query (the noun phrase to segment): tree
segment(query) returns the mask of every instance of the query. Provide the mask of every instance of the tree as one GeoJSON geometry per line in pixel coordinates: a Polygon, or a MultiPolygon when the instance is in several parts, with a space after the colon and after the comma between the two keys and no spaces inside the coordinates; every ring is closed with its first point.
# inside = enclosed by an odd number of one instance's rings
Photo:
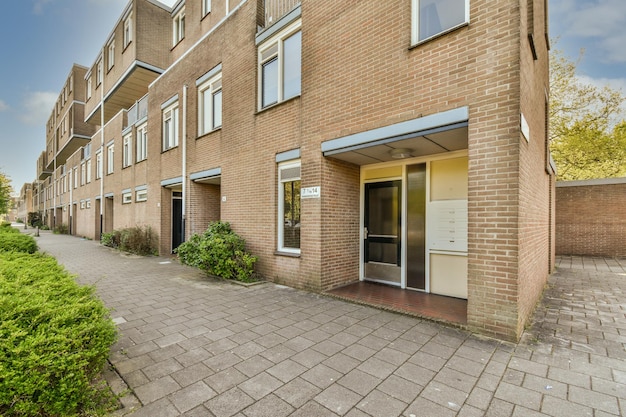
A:
{"type": "Polygon", "coordinates": [[[5,174],[0,171],[0,214],[7,214],[11,206],[11,195],[12,191],[11,182],[10,178],[5,174]]]}
{"type": "Polygon", "coordinates": [[[581,80],[576,73],[576,62],[571,61],[558,50],[552,50],[550,57],[550,103],[549,118],[550,128],[549,135],[551,151],[557,167],[559,180],[574,180],[626,176],[626,120],[623,120],[622,105],[626,99],[621,92],[607,86],[600,88],[581,80]]]}

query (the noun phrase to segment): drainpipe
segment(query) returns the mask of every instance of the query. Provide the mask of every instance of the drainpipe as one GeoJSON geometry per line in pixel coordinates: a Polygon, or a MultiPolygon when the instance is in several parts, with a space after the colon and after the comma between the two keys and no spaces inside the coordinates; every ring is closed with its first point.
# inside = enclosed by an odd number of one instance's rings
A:
{"type": "MultiPolygon", "coordinates": [[[[104,177],[104,139],[105,141],[104,132],[104,75],[103,73],[101,85],[100,100],[101,113],[100,122],[101,137],[100,156],[101,160],[100,167],[102,170],[102,175],[100,175],[100,233],[99,240],[101,239],[103,231],[104,202],[103,197],[104,185],[103,181],[104,177]]],[[[104,58],[104,49],[102,49],[102,61],[104,58]]],[[[96,170],[98,168],[96,165],[96,170]]]]}
{"type": "Polygon", "coordinates": [[[188,86],[186,83],[183,87],[183,95],[182,118],[182,226],[182,241],[185,241],[186,233],[186,178],[187,148],[186,142],[187,136],[186,118],[187,114],[187,94],[188,86]]]}

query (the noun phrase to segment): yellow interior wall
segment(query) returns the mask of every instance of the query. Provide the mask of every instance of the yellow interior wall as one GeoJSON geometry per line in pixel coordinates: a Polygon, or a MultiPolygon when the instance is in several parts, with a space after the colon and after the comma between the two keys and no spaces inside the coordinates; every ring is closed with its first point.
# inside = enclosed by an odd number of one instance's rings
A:
{"type": "Polygon", "coordinates": [[[452,159],[432,161],[430,166],[431,184],[430,193],[431,197],[431,201],[460,199],[467,199],[468,195],[468,157],[461,157],[452,159]]]}
{"type": "Polygon", "coordinates": [[[387,178],[402,177],[402,166],[398,165],[398,166],[374,169],[370,169],[363,172],[363,179],[366,180],[376,179],[383,178],[387,178]]]}
{"type": "Polygon", "coordinates": [[[468,295],[467,284],[467,257],[463,256],[439,254],[430,254],[430,289],[431,293],[467,299],[468,295]]]}

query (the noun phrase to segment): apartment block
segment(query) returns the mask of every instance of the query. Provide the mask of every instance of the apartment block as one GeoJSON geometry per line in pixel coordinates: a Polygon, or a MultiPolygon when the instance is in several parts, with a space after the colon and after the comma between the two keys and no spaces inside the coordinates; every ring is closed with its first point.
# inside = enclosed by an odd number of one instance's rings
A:
{"type": "Polygon", "coordinates": [[[39,188],[45,191],[43,206],[50,224],[67,223],[72,234],[98,239],[101,233],[136,225],[149,225],[160,235],[160,253],[169,254],[194,233],[203,232],[211,221],[226,220],[247,241],[247,249],[258,257],[257,270],[270,281],[321,293],[345,286],[393,287],[398,293],[418,292],[463,303],[465,315],[455,324],[483,334],[511,340],[518,340],[554,265],[554,171],[547,144],[548,51],[547,0],[406,0],[343,2],[324,0],[181,0],[171,8],[152,0],[131,0],[89,68],[73,66],[73,88],[63,90],[48,126],[46,151],[38,160],[39,188]],[[79,94],[78,85],[85,96],[73,99],[70,114],[62,98],[79,94]]]}

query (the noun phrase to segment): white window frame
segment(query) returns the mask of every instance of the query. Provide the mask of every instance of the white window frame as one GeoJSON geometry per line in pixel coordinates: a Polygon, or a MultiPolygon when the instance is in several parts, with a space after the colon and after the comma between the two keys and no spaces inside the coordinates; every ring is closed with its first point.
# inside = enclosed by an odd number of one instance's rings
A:
{"type": "Polygon", "coordinates": [[[90,99],[92,94],[92,78],[90,75],[87,80],[87,84],[86,88],[87,90],[87,99],[90,99]]]}
{"type": "Polygon", "coordinates": [[[91,159],[90,159],[86,161],[86,181],[87,183],[91,183],[92,178],[92,174],[91,170],[92,166],[91,159]]]}
{"type": "Polygon", "coordinates": [[[102,153],[99,149],[96,153],[96,179],[100,179],[102,177],[103,173],[103,168],[102,153]]]}
{"type": "Polygon", "coordinates": [[[127,135],[126,135],[123,140],[123,169],[132,165],[132,133],[127,135]]]}
{"type": "Polygon", "coordinates": [[[147,159],[147,144],[148,138],[147,123],[145,123],[137,128],[136,133],[137,136],[136,141],[137,153],[136,158],[137,158],[136,163],[147,159]]]}
{"type": "Polygon", "coordinates": [[[128,204],[132,203],[132,192],[126,192],[122,193],[122,204],[128,204]]]}
{"type": "Polygon", "coordinates": [[[86,163],[82,163],[81,166],[81,186],[85,185],[86,183],[86,163]]]}
{"type": "Polygon", "coordinates": [[[185,35],[185,6],[173,17],[173,44],[174,46],[184,39],[185,35]]]}
{"type": "Polygon", "coordinates": [[[107,146],[107,175],[113,174],[114,170],[114,144],[110,144],[112,145],[107,146]]]}
{"type": "Polygon", "coordinates": [[[198,135],[200,136],[208,133],[214,130],[221,128],[222,124],[222,102],[222,74],[221,71],[198,87],[198,109],[199,113],[198,118],[198,135]],[[215,99],[219,94],[219,121],[215,114],[216,107],[215,104],[215,99]],[[205,97],[208,93],[210,99],[206,102],[205,97]]]}
{"type": "Polygon", "coordinates": [[[110,71],[113,67],[115,63],[115,39],[113,38],[110,42],[107,47],[107,70],[110,71]]]}
{"type": "Polygon", "coordinates": [[[178,102],[176,101],[175,103],[165,108],[162,113],[162,117],[163,123],[162,127],[163,133],[162,147],[163,151],[169,150],[178,146],[178,102]]]}
{"type": "Polygon", "coordinates": [[[92,200],[88,199],[86,201],[86,208],[89,209],[91,208],[91,201],[92,200]]]}
{"type": "Polygon", "coordinates": [[[104,75],[103,72],[103,61],[102,56],[97,63],[96,74],[96,86],[100,86],[102,84],[104,75]]]}
{"type": "Polygon", "coordinates": [[[130,13],[124,22],[123,37],[123,45],[125,49],[132,41],[132,32],[133,28],[132,21],[132,13],[130,13]]]}
{"type": "Polygon", "coordinates": [[[278,251],[297,254],[302,253],[300,248],[285,247],[284,240],[285,221],[284,217],[285,213],[284,200],[284,188],[283,184],[296,181],[301,181],[301,159],[288,161],[278,164],[278,251]],[[282,178],[282,172],[289,169],[293,169],[294,168],[300,168],[300,175],[296,177],[292,176],[285,179],[282,178]]]}
{"type": "Polygon", "coordinates": [[[211,12],[211,0],[202,0],[202,15],[203,17],[207,15],[207,14],[211,12]]]}
{"type": "Polygon", "coordinates": [[[76,167],[74,168],[73,169],[73,173],[74,177],[73,181],[74,185],[74,189],[78,188],[79,183],[78,178],[78,168],[76,167]]]}
{"type": "Polygon", "coordinates": [[[412,18],[412,29],[411,36],[412,44],[417,44],[422,43],[454,30],[462,26],[469,24],[469,17],[470,0],[449,0],[447,1],[459,2],[463,2],[464,6],[464,17],[463,21],[455,23],[436,32],[422,38],[420,38],[420,29],[419,25],[420,19],[420,3],[423,1],[438,3],[444,9],[449,6],[438,0],[412,0],[412,10],[411,14],[412,18]]]}
{"type": "Polygon", "coordinates": [[[147,189],[143,189],[145,190],[139,190],[135,192],[135,201],[138,202],[142,202],[147,201],[148,197],[148,193],[147,189]]]}
{"type": "MultiPolygon", "coordinates": [[[[284,70],[285,59],[284,42],[292,36],[301,31],[301,19],[292,23],[275,35],[261,43],[258,48],[258,66],[257,70],[258,76],[258,108],[263,109],[301,95],[301,85],[298,94],[285,97],[284,88],[285,77],[284,70]],[[278,72],[277,89],[277,101],[269,103],[264,103],[263,88],[264,83],[263,70],[265,65],[277,59],[278,72]]],[[[300,78],[302,73],[300,69],[300,78]]]]}

